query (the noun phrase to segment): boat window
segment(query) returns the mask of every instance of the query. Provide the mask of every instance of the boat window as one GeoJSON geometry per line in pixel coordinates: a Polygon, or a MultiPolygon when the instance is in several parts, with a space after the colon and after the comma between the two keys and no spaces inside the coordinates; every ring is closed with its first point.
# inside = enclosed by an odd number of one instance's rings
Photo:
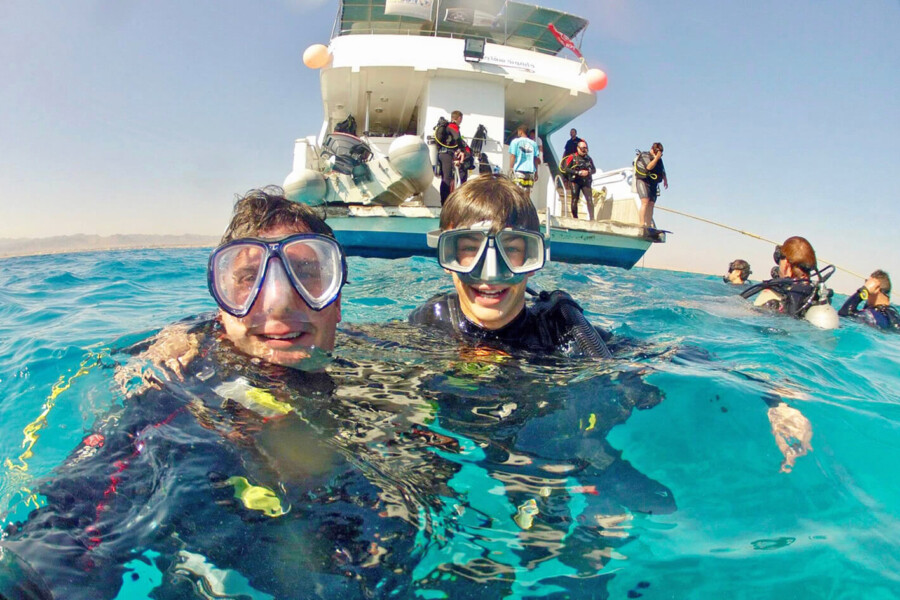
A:
{"type": "Polygon", "coordinates": [[[466,38],[482,38],[492,43],[527,49],[554,55],[558,54],[565,48],[549,29],[551,25],[578,44],[577,36],[582,35],[587,26],[588,20],[559,11],[518,2],[505,2],[501,0],[481,0],[478,9],[467,8],[462,0],[445,0],[434,3],[430,21],[411,17],[385,13],[385,0],[344,0],[341,4],[339,28],[335,35],[371,34],[435,35],[439,37],[466,38]],[[494,19],[488,19],[486,27],[485,15],[494,19]]]}

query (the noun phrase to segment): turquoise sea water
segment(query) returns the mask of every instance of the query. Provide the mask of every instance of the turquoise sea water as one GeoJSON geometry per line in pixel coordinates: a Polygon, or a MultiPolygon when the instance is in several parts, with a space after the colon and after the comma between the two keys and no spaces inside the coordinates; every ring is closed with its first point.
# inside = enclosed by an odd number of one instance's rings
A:
{"type": "MultiPolygon", "coordinates": [[[[400,319],[450,281],[431,259],[350,259],[351,283],[344,290],[336,403],[366,408],[342,419],[360,431],[375,414],[400,440],[422,435],[430,443],[397,452],[410,466],[393,470],[378,460],[392,447],[380,438],[361,435],[353,465],[381,494],[385,507],[404,506],[420,524],[415,539],[403,537],[405,557],[392,557],[376,595],[433,598],[449,597],[788,598],[900,598],[900,484],[895,474],[900,456],[900,338],[848,322],[837,331],[820,331],[803,322],[756,312],[734,290],[714,278],[682,273],[552,264],[533,279],[542,289],[568,289],[594,323],[641,344],[613,366],[596,367],[583,361],[551,361],[544,364],[462,357],[458,348],[443,349],[413,331],[381,324],[400,319]],[[774,394],[799,411],[812,427],[811,451],[787,474],[765,413],[774,394]],[[638,402],[656,390],[665,398],[647,410],[637,410],[597,440],[587,432],[603,430],[610,403],[638,402]],[[610,458],[607,469],[568,478],[538,456],[569,466],[610,458]],[[524,527],[512,517],[532,498],[538,510],[532,526],[524,527]],[[443,474],[434,489],[419,479],[432,467],[443,474]],[[487,426],[471,417],[489,406],[493,418],[487,426]],[[638,372],[644,381],[630,385],[622,374],[638,372]],[[654,510],[654,495],[675,510],[654,510]],[[385,489],[405,497],[392,504],[385,489]],[[505,455],[490,444],[500,438],[505,455]]],[[[67,455],[123,400],[112,378],[122,348],[141,341],[169,322],[214,309],[205,287],[206,249],[127,251],[5,259],[0,264],[0,526],[24,520],[40,498],[37,482],[56,478],[67,455]]],[[[193,570],[195,583],[159,596],[150,591],[164,578],[155,549],[133,548],[141,559],[126,568],[119,597],[277,597],[251,566],[234,568],[245,578],[221,596],[193,570]]],[[[295,550],[280,540],[282,558],[295,550]]],[[[352,555],[354,550],[339,548],[334,556],[352,555]]]]}

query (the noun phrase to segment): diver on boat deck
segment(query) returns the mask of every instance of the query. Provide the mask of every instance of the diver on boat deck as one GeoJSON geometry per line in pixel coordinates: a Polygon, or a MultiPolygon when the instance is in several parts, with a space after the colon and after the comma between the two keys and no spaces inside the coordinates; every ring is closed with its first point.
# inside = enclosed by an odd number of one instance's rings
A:
{"type": "Polygon", "coordinates": [[[537,142],[528,137],[526,128],[520,125],[517,129],[517,137],[511,141],[508,148],[509,158],[509,169],[512,180],[529,196],[538,176],[537,169],[541,161],[540,156],[540,150],[537,142]]]}
{"type": "Polygon", "coordinates": [[[663,184],[665,189],[669,189],[666,171],[662,160],[663,146],[660,142],[653,143],[649,152],[638,152],[634,162],[634,169],[636,190],[641,201],[640,215],[642,226],[646,229],[653,228],[653,214],[659,191],[659,182],[663,184]]]}
{"type": "Polygon", "coordinates": [[[880,269],[873,272],[862,287],[849,297],[839,311],[839,316],[855,318],[871,326],[882,329],[900,330],[900,312],[890,304],[891,281],[888,274],[880,269]],[[861,302],[865,302],[864,308],[858,309],[861,302]]]}
{"type": "Polygon", "coordinates": [[[741,296],[748,299],[758,294],[753,304],[797,318],[805,318],[823,328],[833,328],[837,326],[837,319],[830,305],[833,292],[825,286],[825,282],[835,269],[831,265],[821,270],[817,268],[817,261],[814,249],[804,237],[792,236],[774,250],[773,258],[779,270],[779,277],[756,284],[742,292],[741,296]],[[823,319],[819,321],[821,314],[823,319]]]}
{"type": "Polygon", "coordinates": [[[575,153],[564,157],[559,163],[559,170],[567,179],[571,193],[571,212],[573,218],[578,219],[578,207],[580,196],[584,197],[587,208],[589,221],[594,221],[594,209],[592,185],[592,177],[597,171],[592,159],[589,155],[587,142],[581,140],[578,144],[575,153]]]}
{"type": "Polygon", "coordinates": [[[571,154],[574,154],[577,150],[577,145],[584,140],[577,136],[577,131],[574,127],[570,131],[570,139],[567,140],[563,151],[563,158],[571,154]]]}
{"type": "Polygon", "coordinates": [[[438,140],[436,135],[435,140],[438,145],[437,161],[441,179],[440,188],[441,205],[445,202],[450,194],[454,183],[454,165],[460,163],[465,157],[461,149],[461,140],[460,125],[463,119],[462,111],[454,110],[451,114],[451,119],[444,129],[443,139],[438,140]]]}
{"type": "Polygon", "coordinates": [[[737,284],[738,285],[746,283],[752,273],[749,263],[746,260],[738,259],[731,262],[728,267],[726,274],[722,278],[725,283],[737,284]]]}
{"type": "Polygon", "coordinates": [[[485,175],[472,180],[454,192],[441,210],[440,231],[429,232],[429,243],[437,246],[439,264],[452,275],[456,292],[439,294],[411,313],[409,319],[411,323],[438,327],[469,339],[543,353],[576,351],[589,356],[609,357],[610,353],[604,341],[610,335],[596,329],[585,319],[579,306],[565,291],[541,292],[533,304],[526,306],[526,287],[529,277],[544,266],[545,246],[535,207],[516,185],[503,176],[485,175]]]}

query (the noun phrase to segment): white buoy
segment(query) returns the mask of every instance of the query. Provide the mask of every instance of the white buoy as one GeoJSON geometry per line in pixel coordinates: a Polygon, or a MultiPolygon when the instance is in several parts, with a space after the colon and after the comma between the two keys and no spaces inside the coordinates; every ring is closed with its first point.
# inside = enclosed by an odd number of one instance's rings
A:
{"type": "Polygon", "coordinates": [[[291,172],[284,181],[283,188],[286,196],[289,200],[310,205],[318,205],[323,202],[327,191],[326,182],[324,176],[317,171],[309,169],[301,169],[291,172]]]}
{"type": "Polygon", "coordinates": [[[835,329],[839,327],[839,317],[837,311],[830,305],[826,304],[811,306],[805,314],[805,319],[815,326],[822,329],[835,329]]]}
{"type": "Polygon", "coordinates": [[[434,178],[433,169],[428,147],[422,139],[413,135],[403,135],[392,142],[388,151],[388,157],[393,168],[413,185],[417,192],[422,192],[430,186],[434,178]]]}

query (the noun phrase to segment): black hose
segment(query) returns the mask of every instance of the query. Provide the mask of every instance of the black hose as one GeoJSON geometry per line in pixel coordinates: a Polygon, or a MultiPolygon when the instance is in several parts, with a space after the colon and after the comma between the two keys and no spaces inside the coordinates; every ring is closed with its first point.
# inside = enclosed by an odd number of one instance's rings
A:
{"type": "Polygon", "coordinates": [[[8,548],[0,546],[0,600],[53,600],[53,596],[39,575],[23,560],[15,554],[8,548]]]}
{"type": "Polygon", "coordinates": [[[571,324],[571,332],[574,339],[583,353],[588,357],[610,359],[612,354],[596,329],[586,319],[581,311],[573,303],[563,302],[560,308],[561,312],[567,323],[571,324]]]}

